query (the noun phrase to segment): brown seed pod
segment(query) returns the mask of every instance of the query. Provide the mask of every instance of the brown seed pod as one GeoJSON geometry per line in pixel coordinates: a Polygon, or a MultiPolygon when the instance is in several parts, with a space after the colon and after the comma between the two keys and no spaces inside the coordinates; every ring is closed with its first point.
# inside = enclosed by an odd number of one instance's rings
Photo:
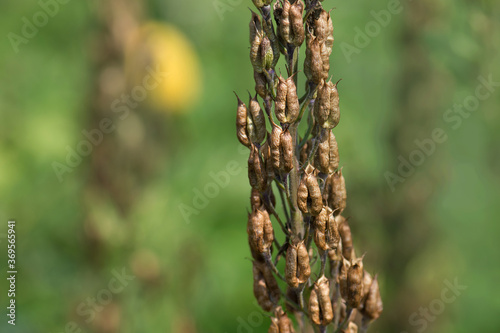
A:
{"type": "Polygon", "coordinates": [[[323,207],[323,200],[321,194],[321,192],[316,176],[312,173],[313,167],[309,164],[305,171],[305,173],[299,185],[297,197],[297,203],[300,210],[305,214],[310,214],[314,216],[318,215],[321,211],[323,207]]]}
{"type": "Polygon", "coordinates": [[[252,11],[252,18],[250,22],[250,46],[251,44],[250,51],[250,59],[253,67],[255,71],[259,73],[263,73],[263,66],[261,56],[260,48],[264,35],[260,18],[260,17],[252,11]]]}
{"type": "Polygon", "coordinates": [[[339,230],[342,242],[342,252],[344,257],[348,260],[352,260],[353,258],[353,247],[351,231],[350,227],[346,219],[339,215],[339,216],[336,217],[342,220],[339,223],[339,230]]]}
{"type": "Polygon", "coordinates": [[[301,147],[300,156],[300,162],[302,166],[307,161],[312,148],[312,143],[310,138],[309,141],[308,139],[302,148],[301,147]]]}
{"type": "Polygon", "coordinates": [[[306,52],[306,56],[304,64],[304,72],[309,81],[313,82],[316,84],[320,84],[322,80],[327,79],[328,73],[323,72],[323,60],[321,56],[321,45],[319,41],[312,35],[308,35],[307,45],[306,52]]]}
{"type": "Polygon", "coordinates": [[[274,56],[272,47],[271,42],[267,36],[264,36],[260,45],[259,51],[260,53],[260,62],[262,65],[263,69],[268,70],[272,68],[273,60],[274,60],[274,56]]]}
{"type": "Polygon", "coordinates": [[[289,286],[293,288],[297,288],[301,284],[307,282],[311,273],[311,269],[309,263],[309,257],[307,249],[303,241],[296,244],[289,244],[286,255],[285,277],[287,282],[289,286]]]}
{"type": "Polygon", "coordinates": [[[288,114],[287,112],[286,117],[286,123],[294,123],[297,119],[299,115],[300,111],[300,107],[299,100],[297,95],[297,91],[293,76],[291,76],[286,80],[287,88],[287,93],[286,102],[288,114]]]}
{"type": "Polygon", "coordinates": [[[289,131],[285,130],[281,135],[280,140],[280,170],[286,174],[290,172],[293,168],[294,155],[293,146],[293,140],[291,135],[289,131]]]}
{"type": "Polygon", "coordinates": [[[259,209],[253,209],[251,214],[249,214],[247,227],[247,231],[249,238],[249,242],[250,246],[256,253],[260,254],[264,254],[268,253],[274,239],[274,233],[271,220],[267,211],[259,209]]]}
{"type": "Polygon", "coordinates": [[[340,120],[339,96],[337,86],[338,83],[334,85],[330,83],[329,87],[330,89],[330,108],[328,118],[326,122],[322,124],[324,128],[331,129],[337,126],[340,120]]]}
{"type": "Polygon", "coordinates": [[[340,215],[346,207],[346,200],[347,196],[346,193],[345,180],[342,174],[342,170],[340,170],[328,176],[325,183],[324,196],[324,200],[333,211],[335,216],[340,215]]]}
{"type": "Polygon", "coordinates": [[[264,31],[266,35],[269,39],[270,40],[273,53],[273,62],[270,68],[274,68],[278,61],[280,56],[280,45],[273,26],[271,19],[270,11],[270,7],[269,7],[263,11],[262,10],[263,16],[263,25],[264,31]]]}
{"type": "Polygon", "coordinates": [[[322,81],[319,86],[316,100],[314,104],[313,110],[314,116],[317,122],[320,126],[324,127],[324,125],[327,121],[330,113],[331,95],[330,96],[331,88],[333,85],[331,81],[326,82],[322,81]]]}
{"type": "Polygon", "coordinates": [[[321,136],[321,140],[319,143],[315,161],[315,165],[322,173],[329,174],[334,172],[339,166],[339,159],[338,146],[336,141],[335,136],[331,131],[327,131],[326,135],[321,136]]]}
{"type": "Polygon", "coordinates": [[[247,117],[248,111],[246,106],[239,98],[236,94],[235,94],[237,98],[238,102],[236,122],[237,136],[239,141],[245,146],[249,147],[251,146],[247,131],[247,117]]]}
{"type": "Polygon", "coordinates": [[[331,209],[327,208],[328,217],[326,229],[326,238],[327,244],[329,249],[335,249],[339,246],[340,240],[340,235],[338,229],[338,222],[331,209]]]}
{"type": "Polygon", "coordinates": [[[313,289],[310,294],[309,303],[309,312],[310,318],[313,323],[317,325],[321,325],[321,316],[319,304],[319,300],[318,295],[315,289],[313,289]]]}
{"type": "Polygon", "coordinates": [[[280,76],[278,79],[278,84],[276,92],[275,107],[275,114],[278,120],[282,123],[286,123],[287,118],[285,113],[287,104],[286,105],[287,100],[288,88],[287,82],[284,78],[280,76]]]}
{"type": "Polygon", "coordinates": [[[309,310],[311,319],[316,325],[320,325],[327,326],[334,318],[332,304],[330,297],[330,285],[328,280],[323,274],[317,281],[314,285],[314,288],[310,295],[309,304],[309,310]]]}
{"type": "Polygon", "coordinates": [[[370,319],[370,320],[374,320],[378,319],[383,310],[383,305],[379,289],[378,278],[379,277],[375,276],[370,286],[364,306],[362,311],[363,315],[370,319]]]}
{"type": "Polygon", "coordinates": [[[290,43],[296,46],[300,46],[304,42],[305,36],[304,26],[303,21],[303,17],[304,5],[302,0],[297,0],[291,5],[290,10],[291,35],[291,39],[289,43],[290,43]]]}
{"type": "Polygon", "coordinates": [[[254,70],[255,92],[256,91],[260,97],[264,99],[266,98],[268,93],[267,90],[267,81],[266,77],[264,73],[260,73],[254,70]]]}
{"type": "Polygon", "coordinates": [[[304,241],[301,241],[297,246],[297,276],[300,284],[307,282],[311,274],[311,270],[310,265],[309,256],[306,245],[305,246],[304,241]]]}
{"type": "Polygon", "coordinates": [[[281,6],[281,10],[275,11],[275,19],[277,23],[278,27],[278,34],[281,41],[283,45],[291,43],[291,24],[290,15],[291,5],[289,0],[285,0],[283,1],[279,1],[281,6]],[[279,16],[276,16],[276,12],[280,14],[279,16]]]}
{"type": "Polygon", "coordinates": [[[271,326],[268,331],[268,333],[295,333],[292,322],[285,313],[281,307],[282,306],[278,306],[275,310],[275,317],[271,318],[271,326]]]}
{"type": "Polygon", "coordinates": [[[254,98],[250,97],[249,107],[249,111],[247,114],[247,132],[252,142],[258,144],[262,143],[266,136],[267,131],[266,130],[265,118],[264,113],[257,99],[257,94],[254,98]]]}
{"type": "Polygon", "coordinates": [[[280,154],[281,144],[281,139],[282,131],[281,127],[272,125],[274,126],[272,130],[270,144],[271,154],[272,166],[274,167],[275,171],[279,172],[281,164],[280,162],[281,160],[280,154]]]}
{"type": "Polygon", "coordinates": [[[350,269],[351,265],[350,261],[349,261],[344,258],[340,266],[338,278],[338,280],[341,296],[343,299],[347,299],[348,293],[348,283],[347,281],[348,273],[350,269]]]}
{"type": "Polygon", "coordinates": [[[361,304],[363,293],[363,258],[359,258],[354,260],[348,272],[347,277],[347,285],[348,289],[347,296],[346,300],[348,305],[353,308],[358,308],[361,304]]]}
{"type": "Polygon", "coordinates": [[[251,187],[255,188],[261,192],[263,192],[267,185],[267,175],[264,163],[260,155],[258,148],[252,144],[251,151],[248,162],[248,176],[251,187]]]}
{"type": "Polygon", "coordinates": [[[328,215],[327,208],[323,206],[323,208],[318,215],[314,217],[314,221],[313,225],[314,231],[314,240],[318,248],[324,251],[328,250],[328,246],[326,238],[326,228],[328,219],[328,215]]]}
{"type": "MultiPolygon", "coordinates": [[[[271,137],[268,132],[267,135],[267,139],[261,148],[264,163],[267,176],[267,188],[269,189],[271,188],[271,184],[275,177],[275,176],[272,157],[271,150],[271,137]]],[[[271,189],[270,193],[273,194],[271,189]]],[[[274,203],[273,206],[275,205],[274,203]]]]}
{"type": "Polygon", "coordinates": [[[299,284],[297,276],[297,249],[295,245],[289,244],[286,255],[285,276],[286,281],[289,286],[293,288],[297,288],[299,284]]]}

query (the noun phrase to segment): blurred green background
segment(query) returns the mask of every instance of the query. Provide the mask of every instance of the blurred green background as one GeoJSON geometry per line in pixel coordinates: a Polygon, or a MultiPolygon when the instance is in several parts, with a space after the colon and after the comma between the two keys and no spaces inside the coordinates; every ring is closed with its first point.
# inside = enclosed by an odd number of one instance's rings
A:
{"type": "MultiPolygon", "coordinates": [[[[183,1],[134,1],[122,0],[41,2],[51,15],[37,15],[42,5],[35,1],[4,1],[0,4],[2,41],[0,45],[0,254],[2,270],[6,271],[7,219],[17,220],[17,326],[10,326],[4,313],[0,325],[1,332],[193,332],[267,332],[270,319],[257,306],[252,293],[252,276],[246,232],[246,220],[250,189],[246,175],[246,151],[240,148],[235,135],[235,91],[243,97],[254,85],[248,50],[249,0],[183,1]],[[83,132],[95,130],[104,118],[110,119],[114,128],[95,145],[58,179],[53,162],[64,164],[69,150],[82,148],[83,132]],[[169,69],[157,88],[147,91],[147,100],[117,112],[123,93],[129,94],[157,64],[169,69]],[[131,277],[117,293],[109,284],[122,269],[131,277]],[[227,184],[213,186],[213,175],[229,170],[227,184]],[[23,18],[40,26],[30,31],[23,18]],[[207,187],[211,197],[199,199],[207,187]],[[102,300],[91,306],[92,298],[102,300]]],[[[402,12],[390,14],[387,24],[376,23],[373,12],[387,11],[395,1],[325,1],[322,6],[333,9],[335,43],[331,60],[333,81],[340,79],[342,121],[335,130],[348,191],[348,209],[357,253],[366,253],[364,268],[379,275],[385,310],[370,332],[498,332],[500,304],[500,249],[498,245],[500,206],[499,110],[500,92],[495,90],[469,112],[459,113],[448,110],[473,99],[481,77],[500,82],[500,3],[496,1],[442,0],[401,1],[402,12]],[[422,159],[412,174],[389,186],[387,172],[397,175],[401,157],[406,160],[419,154],[415,140],[429,140],[435,128],[442,129],[448,138],[422,159]],[[454,301],[441,308],[442,291],[454,280],[467,287],[454,301]],[[421,310],[430,307],[430,317],[422,322],[421,310]],[[346,57],[347,44],[357,50],[346,57]],[[359,34],[370,28],[364,41],[359,34]]],[[[0,279],[2,313],[7,305],[7,280],[0,279]]]]}

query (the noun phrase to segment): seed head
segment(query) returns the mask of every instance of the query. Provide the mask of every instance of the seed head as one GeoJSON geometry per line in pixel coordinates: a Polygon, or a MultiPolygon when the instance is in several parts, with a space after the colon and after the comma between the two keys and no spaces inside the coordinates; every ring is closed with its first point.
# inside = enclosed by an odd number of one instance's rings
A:
{"type": "Polygon", "coordinates": [[[260,155],[259,150],[253,143],[250,149],[251,151],[248,161],[248,176],[251,187],[255,188],[261,192],[263,192],[267,185],[267,175],[264,163],[260,155]]]}
{"type": "Polygon", "coordinates": [[[309,302],[309,310],[311,318],[314,324],[326,326],[333,320],[333,312],[332,303],[330,297],[330,287],[328,279],[323,275],[318,280],[315,284],[314,288],[311,292],[309,302]]]}
{"type": "Polygon", "coordinates": [[[249,237],[249,242],[250,246],[256,253],[260,254],[264,254],[268,253],[274,239],[274,233],[272,225],[268,212],[264,209],[256,209],[254,208],[248,218],[247,232],[249,237]]]}
{"type": "Polygon", "coordinates": [[[342,174],[342,170],[340,170],[328,176],[325,183],[324,196],[324,200],[333,211],[336,216],[342,213],[346,206],[346,200],[347,196],[346,193],[345,180],[342,174]]]}
{"type": "Polygon", "coordinates": [[[348,289],[347,296],[346,300],[348,305],[353,308],[358,308],[361,304],[363,293],[363,258],[359,258],[354,260],[348,272],[347,277],[347,285],[348,289]]]}
{"type": "Polygon", "coordinates": [[[336,141],[335,136],[331,131],[327,131],[326,135],[321,136],[321,139],[318,146],[318,150],[316,156],[315,165],[321,172],[326,174],[330,174],[334,172],[338,169],[339,165],[339,159],[338,146],[336,141]]]}
{"type": "Polygon", "coordinates": [[[372,320],[377,320],[383,310],[383,305],[379,289],[378,278],[379,277],[375,276],[369,288],[366,300],[364,304],[364,307],[362,311],[363,315],[367,317],[372,320]]]}
{"type": "Polygon", "coordinates": [[[239,98],[236,94],[235,94],[237,98],[238,102],[236,122],[237,136],[239,141],[245,146],[250,147],[251,145],[249,137],[247,130],[247,121],[248,111],[246,106],[239,98]]]}

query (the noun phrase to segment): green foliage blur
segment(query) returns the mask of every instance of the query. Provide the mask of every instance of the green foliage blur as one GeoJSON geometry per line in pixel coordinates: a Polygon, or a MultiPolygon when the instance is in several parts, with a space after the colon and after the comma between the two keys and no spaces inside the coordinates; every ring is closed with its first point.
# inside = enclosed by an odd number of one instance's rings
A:
{"type": "MultiPolygon", "coordinates": [[[[267,332],[270,320],[255,302],[252,291],[252,273],[246,231],[250,189],[246,174],[247,152],[239,146],[235,133],[236,100],[233,91],[244,97],[255,87],[249,58],[248,29],[251,1],[169,1],[151,0],[145,3],[144,20],[168,23],[181,31],[194,47],[199,62],[200,94],[197,101],[182,112],[141,104],[136,110],[146,138],[133,156],[109,148],[102,160],[119,165],[117,184],[135,180],[123,213],[100,187],[91,182],[94,163],[89,155],[59,182],[52,163],[65,161],[68,146],[74,148],[83,138],[82,131],[94,128],[91,114],[98,73],[95,54],[102,46],[92,42],[99,32],[95,9],[108,1],[70,1],[15,52],[9,33],[21,34],[24,17],[31,18],[41,7],[36,1],[3,1],[0,5],[0,139],[0,276],[7,275],[7,220],[16,219],[17,260],[16,327],[7,324],[7,280],[0,278],[0,332],[103,332],[248,333],[267,332]],[[115,273],[124,270],[135,277],[119,292],[106,292],[115,273]],[[215,177],[229,169],[227,184],[213,186],[215,177]],[[133,157],[146,165],[147,173],[128,166],[133,157]],[[88,298],[112,298],[91,307],[88,298]],[[87,219],[91,215],[98,230],[89,230],[87,219]]],[[[439,0],[400,1],[402,11],[391,15],[381,24],[374,17],[396,1],[324,1],[323,6],[332,9],[335,42],[331,62],[333,81],[340,80],[341,122],[335,130],[348,193],[348,210],[357,254],[365,254],[365,269],[378,274],[385,307],[382,316],[369,331],[374,332],[423,332],[434,333],[497,332],[500,326],[499,253],[500,180],[499,135],[500,88],[473,106],[479,76],[500,83],[500,5],[499,1],[439,0]],[[467,288],[451,303],[440,302],[446,283],[456,280],[467,288]],[[447,138],[426,153],[421,153],[416,142],[429,142],[437,128],[447,138]],[[400,174],[402,159],[419,161],[407,177],[400,174]],[[448,111],[468,100],[471,112],[448,111]],[[428,308],[428,318],[421,313],[428,308]]],[[[134,130],[111,132],[110,137],[134,135],[134,130]]]]}

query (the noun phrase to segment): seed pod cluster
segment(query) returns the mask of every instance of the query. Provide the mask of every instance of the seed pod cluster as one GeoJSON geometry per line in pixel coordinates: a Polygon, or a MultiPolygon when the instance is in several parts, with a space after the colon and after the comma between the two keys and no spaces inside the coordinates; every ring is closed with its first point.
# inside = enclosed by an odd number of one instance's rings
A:
{"type": "Polygon", "coordinates": [[[293,149],[293,138],[288,130],[283,131],[278,125],[274,125],[272,130],[270,144],[271,159],[274,170],[278,173],[286,174],[290,172],[293,168],[293,160],[294,156],[293,149]]]}
{"type": "Polygon", "coordinates": [[[314,285],[314,288],[311,292],[309,302],[309,310],[312,322],[317,325],[327,326],[333,319],[334,317],[332,305],[332,302],[330,298],[330,284],[328,279],[323,275],[318,279],[314,285]]]}
{"type": "Polygon", "coordinates": [[[369,323],[380,316],[382,309],[378,280],[363,269],[363,258],[357,258],[354,250],[351,230],[347,220],[343,215],[347,199],[345,181],[341,168],[337,141],[333,132],[340,120],[339,95],[337,87],[329,78],[330,64],[333,42],[333,25],[330,13],[323,9],[322,1],[302,0],[278,0],[271,6],[272,0],[252,0],[258,10],[250,15],[250,58],[253,68],[255,91],[246,105],[238,98],[236,122],[238,140],[249,149],[248,176],[251,189],[247,227],[248,241],[253,260],[253,290],[259,306],[272,315],[269,333],[287,333],[294,332],[291,316],[297,316],[297,321],[308,331],[307,324],[319,325],[319,330],[355,333],[359,329],[355,323],[363,322],[363,332],[369,323]],[[307,78],[305,95],[298,99],[297,88],[300,73],[296,57],[305,48],[304,74],[307,78]],[[286,75],[281,76],[284,69],[275,69],[281,52],[285,55],[286,75]],[[286,282],[286,292],[281,290],[277,281],[278,277],[286,282]],[[283,237],[275,237],[275,230],[283,231],[283,237]],[[307,120],[307,127],[300,124],[303,118],[307,120]],[[273,194],[279,190],[278,202],[273,194]]]}
{"type": "Polygon", "coordinates": [[[295,84],[293,77],[291,77],[285,80],[283,77],[279,77],[278,81],[279,80],[276,93],[275,108],[275,114],[278,120],[283,124],[287,124],[294,123],[297,119],[300,111],[300,107],[295,84]]]}
{"type": "Polygon", "coordinates": [[[325,187],[323,195],[324,197],[324,201],[333,211],[336,216],[341,214],[344,210],[346,206],[346,201],[347,197],[345,184],[345,180],[342,174],[342,170],[341,170],[329,175],[325,182],[325,187]]]}
{"type": "MultiPolygon", "coordinates": [[[[252,17],[249,25],[250,27],[250,58],[254,71],[258,73],[263,73],[265,69],[267,72],[276,65],[279,55],[270,38],[264,29],[260,16],[253,12],[252,13],[252,17]]],[[[276,40],[274,36],[270,37],[276,40]]]]}
{"type": "Polygon", "coordinates": [[[281,307],[280,305],[279,307],[277,307],[274,313],[275,317],[271,318],[271,325],[268,331],[268,333],[295,333],[295,331],[292,322],[288,317],[281,307]]]}
{"type": "Polygon", "coordinates": [[[322,81],[319,86],[318,91],[318,95],[316,100],[314,104],[314,115],[316,120],[319,125],[326,129],[332,129],[337,126],[340,120],[339,96],[337,86],[337,84],[334,84],[330,81],[326,82],[322,81]]]}
{"type": "Polygon", "coordinates": [[[296,244],[290,244],[287,251],[286,255],[286,259],[285,274],[286,281],[290,287],[297,288],[299,285],[304,283],[308,280],[311,273],[311,269],[309,263],[309,257],[307,249],[303,241],[296,244]]]}
{"type": "Polygon", "coordinates": [[[306,26],[306,30],[308,31],[306,43],[308,47],[306,50],[306,59],[304,65],[304,71],[309,81],[317,85],[327,78],[330,67],[329,59],[331,54],[334,39],[333,36],[333,26],[330,14],[322,8],[316,8],[308,18],[306,26]]]}
{"type": "Polygon", "coordinates": [[[303,20],[304,4],[301,0],[297,0],[292,3],[288,0],[279,0],[275,3],[274,8],[275,20],[277,24],[278,34],[280,43],[285,46],[287,45],[300,46],[304,41],[305,37],[305,33],[303,20]]]}
{"type": "MultiPolygon", "coordinates": [[[[268,212],[264,209],[254,208],[248,216],[247,232],[249,237],[250,248],[254,250],[255,253],[262,254],[267,254],[273,242],[274,238],[274,232],[270,218],[268,212]]],[[[259,259],[259,257],[255,259],[259,259]]]]}
{"type": "Polygon", "coordinates": [[[338,222],[334,215],[332,210],[328,207],[323,207],[319,214],[314,218],[313,229],[314,227],[314,240],[318,248],[324,251],[331,249],[336,249],[338,246],[340,241],[340,237],[338,229],[338,222]]]}
{"type": "Polygon", "coordinates": [[[318,215],[323,208],[323,201],[321,191],[316,177],[313,173],[314,169],[310,164],[306,169],[298,189],[297,204],[300,210],[305,214],[310,214],[314,216],[318,215]]]}

